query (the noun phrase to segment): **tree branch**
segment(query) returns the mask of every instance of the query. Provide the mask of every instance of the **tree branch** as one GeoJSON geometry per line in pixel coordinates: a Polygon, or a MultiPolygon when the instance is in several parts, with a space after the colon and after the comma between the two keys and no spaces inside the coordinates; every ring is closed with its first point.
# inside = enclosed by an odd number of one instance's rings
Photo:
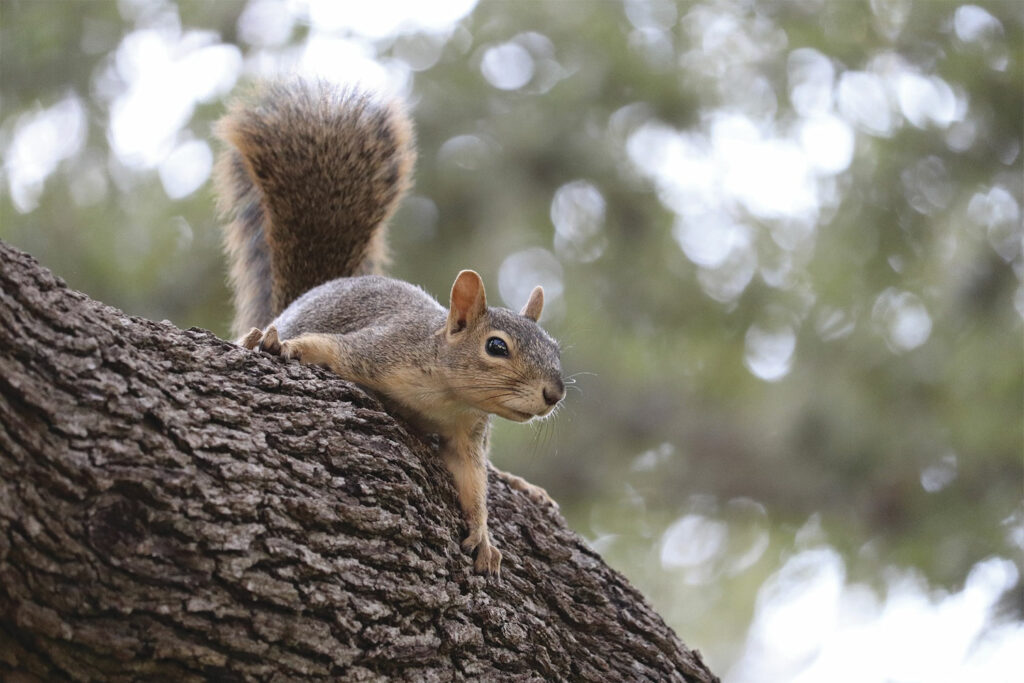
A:
{"type": "Polygon", "coordinates": [[[327,372],[240,349],[207,332],[131,317],[68,288],[30,257],[0,241],[0,674],[31,674],[45,680],[314,678],[440,680],[459,678],[716,681],[695,651],[688,650],[631,586],[569,530],[558,513],[535,505],[492,475],[490,483],[491,529],[505,557],[501,581],[475,576],[457,541],[464,532],[450,478],[431,448],[385,413],[376,399],[327,372]]]}

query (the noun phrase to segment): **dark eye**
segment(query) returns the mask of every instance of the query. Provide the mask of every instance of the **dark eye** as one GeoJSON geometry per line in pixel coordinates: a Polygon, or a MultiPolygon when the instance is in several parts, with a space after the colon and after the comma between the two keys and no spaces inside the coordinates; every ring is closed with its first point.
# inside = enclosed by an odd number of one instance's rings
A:
{"type": "Polygon", "coordinates": [[[492,337],[487,340],[485,348],[488,354],[492,356],[508,357],[509,351],[507,344],[503,339],[496,337],[492,337]]]}

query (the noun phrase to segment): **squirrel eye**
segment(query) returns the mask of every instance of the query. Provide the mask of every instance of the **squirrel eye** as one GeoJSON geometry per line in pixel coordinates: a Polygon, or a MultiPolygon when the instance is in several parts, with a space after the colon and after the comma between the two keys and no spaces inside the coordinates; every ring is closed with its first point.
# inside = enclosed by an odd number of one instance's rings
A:
{"type": "Polygon", "coordinates": [[[485,348],[488,354],[492,356],[500,356],[507,357],[509,354],[509,350],[505,341],[497,337],[492,337],[487,340],[485,348]]]}

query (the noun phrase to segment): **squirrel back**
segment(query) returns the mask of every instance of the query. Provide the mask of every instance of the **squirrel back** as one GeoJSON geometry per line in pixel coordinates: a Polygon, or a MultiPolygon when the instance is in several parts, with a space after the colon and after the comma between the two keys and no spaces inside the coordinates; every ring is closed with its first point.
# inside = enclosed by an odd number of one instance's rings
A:
{"type": "Polygon", "coordinates": [[[217,125],[217,133],[228,145],[218,159],[214,180],[221,210],[230,220],[225,229],[225,245],[230,263],[236,313],[233,327],[236,337],[254,327],[265,327],[294,300],[315,286],[336,278],[380,273],[386,261],[386,224],[409,185],[415,154],[413,128],[401,105],[352,87],[339,87],[323,82],[294,80],[261,85],[253,97],[237,100],[217,125]]]}

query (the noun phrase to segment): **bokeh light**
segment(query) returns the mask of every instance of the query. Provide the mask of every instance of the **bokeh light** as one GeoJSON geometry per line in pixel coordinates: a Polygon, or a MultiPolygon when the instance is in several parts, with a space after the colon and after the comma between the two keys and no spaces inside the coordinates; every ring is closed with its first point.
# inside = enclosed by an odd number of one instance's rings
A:
{"type": "Polygon", "coordinates": [[[1021,576],[1024,547],[1024,261],[1022,129],[1023,17],[1011,2],[785,0],[774,4],[728,0],[526,3],[294,0],[178,4],[169,0],[53,1],[4,4],[1,132],[0,237],[28,250],[76,288],[134,314],[226,333],[230,312],[210,177],[218,148],[211,127],[229,97],[257,78],[298,75],[362,84],[406,98],[418,129],[416,185],[392,222],[393,271],[445,300],[454,274],[467,266],[482,272],[491,302],[519,310],[536,284],[545,288],[544,324],[561,343],[571,391],[559,417],[534,428],[496,425],[495,462],[543,485],[559,500],[571,526],[644,592],[669,623],[728,681],[1016,680],[1024,647],[1021,576]]]}

